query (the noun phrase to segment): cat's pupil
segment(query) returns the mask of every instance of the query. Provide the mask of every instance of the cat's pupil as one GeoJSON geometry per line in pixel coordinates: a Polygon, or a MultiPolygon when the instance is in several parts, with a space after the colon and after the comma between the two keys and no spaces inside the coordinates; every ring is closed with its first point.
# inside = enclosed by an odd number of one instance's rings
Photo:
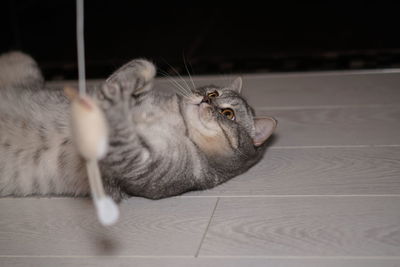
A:
{"type": "Polygon", "coordinates": [[[234,120],[235,118],[234,111],[232,109],[228,108],[224,109],[222,109],[221,112],[224,116],[231,120],[234,120]]]}

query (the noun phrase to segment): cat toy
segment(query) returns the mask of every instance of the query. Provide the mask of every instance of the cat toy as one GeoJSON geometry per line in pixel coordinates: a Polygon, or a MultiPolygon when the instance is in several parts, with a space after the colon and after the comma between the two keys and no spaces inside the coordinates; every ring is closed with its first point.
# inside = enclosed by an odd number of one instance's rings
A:
{"type": "Polygon", "coordinates": [[[114,224],[118,220],[119,214],[119,209],[113,199],[105,194],[98,162],[101,159],[106,155],[108,146],[108,127],[103,113],[94,100],[86,94],[85,75],[84,40],[83,21],[83,12],[84,0],[76,0],[77,10],[77,39],[78,61],[79,85],[79,94],[74,88],[64,88],[65,93],[71,101],[71,116],[72,134],[75,145],[78,151],[85,160],[91,193],[100,223],[106,226],[114,224]]]}

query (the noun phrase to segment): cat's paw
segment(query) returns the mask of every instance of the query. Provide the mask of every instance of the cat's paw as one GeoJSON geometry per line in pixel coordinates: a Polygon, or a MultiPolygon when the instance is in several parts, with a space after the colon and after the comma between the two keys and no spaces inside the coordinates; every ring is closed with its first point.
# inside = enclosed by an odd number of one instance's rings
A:
{"type": "Polygon", "coordinates": [[[151,89],[152,87],[152,83],[156,74],[156,69],[153,63],[147,60],[141,59],[137,59],[129,62],[121,67],[108,78],[106,82],[111,84],[116,83],[120,84],[123,90],[124,90],[123,94],[133,96],[138,95],[151,89]]]}
{"type": "Polygon", "coordinates": [[[138,76],[142,77],[145,83],[151,82],[154,78],[156,74],[156,69],[155,65],[151,62],[147,60],[143,59],[133,60],[132,64],[139,65],[137,66],[138,76]]]}
{"type": "Polygon", "coordinates": [[[109,104],[116,103],[123,101],[124,97],[124,92],[126,93],[126,89],[125,92],[123,89],[121,84],[114,82],[103,83],[102,85],[98,95],[99,100],[106,100],[111,103],[109,104]]]}
{"type": "Polygon", "coordinates": [[[119,83],[114,82],[112,83],[106,83],[108,82],[102,84],[100,88],[95,91],[95,97],[97,102],[102,110],[103,110],[108,122],[112,125],[118,122],[123,118],[128,118],[130,113],[129,111],[133,100],[131,96],[127,96],[123,86],[119,83]]]}
{"type": "Polygon", "coordinates": [[[103,110],[105,110],[108,117],[120,116],[124,114],[128,116],[130,108],[135,104],[136,98],[139,95],[151,90],[154,78],[156,74],[156,68],[151,62],[141,59],[137,59],[125,64],[109,77],[106,81],[95,93],[98,101],[103,110]]]}

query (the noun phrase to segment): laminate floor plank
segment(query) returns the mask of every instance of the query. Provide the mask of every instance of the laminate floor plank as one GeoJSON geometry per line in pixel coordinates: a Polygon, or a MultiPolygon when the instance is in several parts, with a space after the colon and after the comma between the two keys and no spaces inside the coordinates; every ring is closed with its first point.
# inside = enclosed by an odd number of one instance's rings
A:
{"type": "Polygon", "coordinates": [[[328,74],[320,73],[309,74],[269,75],[244,78],[243,85],[244,85],[243,94],[248,98],[249,102],[257,108],[296,107],[331,106],[354,105],[368,105],[383,104],[396,105],[400,104],[400,91],[397,86],[400,84],[400,73],[371,73],[359,74],[332,73],[328,74]]]}
{"type": "Polygon", "coordinates": [[[121,208],[121,217],[117,224],[106,228],[101,226],[97,220],[94,208],[89,199],[47,198],[5,198],[0,200],[0,257],[5,255],[28,256],[88,256],[99,255],[103,256],[128,255],[163,255],[194,256],[198,249],[216,202],[215,198],[182,200],[178,198],[172,198],[158,201],[154,201],[137,198],[132,198],[122,203],[121,208]]]}
{"type": "Polygon", "coordinates": [[[285,110],[280,110],[258,111],[259,115],[273,116],[279,121],[278,126],[271,146],[330,146],[334,145],[338,146],[349,145],[400,145],[400,107],[384,107],[376,108],[364,107],[362,108],[315,109],[285,110]]]}
{"type": "Polygon", "coordinates": [[[368,147],[366,148],[316,148],[306,149],[302,148],[294,149],[269,149],[260,163],[255,166],[245,173],[225,183],[210,190],[189,193],[183,196],[258,196],[281,195],[353,195],[376,194],[400,194],[400,147],[368,147]]]}
{"type": "Polygon", "coordinates": [[[289,198],[285,197],[275,198],[221,198],[213,217],[200,251],[200,256],[284,256],[291,257],[295,256],[342,257],[400,257],[400,197],[370,197],[307,197],[289,198]]]}
{"type": "Polygon", "coordinates": [[[144,267],[156,267],[160,266],[165,267],[245,267],[311,267],[315,266],[322,267],[398,267],[400,264],[400,259],[308,259],[274,259],[252,258],[115,258],[111,257],[83,258],[0,258],[0,266],[5,266],[24,267],[29,266],[52,267],[56,266],[63,267],[108,267],[112,266],[127,267],[137,266],[144,267]]]}

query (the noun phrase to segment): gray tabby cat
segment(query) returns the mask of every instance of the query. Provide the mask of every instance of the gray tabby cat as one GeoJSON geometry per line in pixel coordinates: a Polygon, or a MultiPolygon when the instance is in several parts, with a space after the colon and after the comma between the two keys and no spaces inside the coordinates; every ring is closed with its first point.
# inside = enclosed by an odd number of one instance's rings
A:
{"type": "MultiPolygon", "coordinates": [[[[110,145],[108,154],[100,163],[105,189],[117,202],[129,196],[139,196],[156,199],[177,195],[192,190],[199,190],[211,188],[247,170],[262,158],[265,148],[265,142],[276,127],[276,121],[271,118],[256,118],[253,110],[240,95],[242,83],[239,77],[228,87],[206,86],[194,90],[177,93],[155,90],[151,88],[156,71],[154,65],[146,60],[133,60],[120,68],[101,85],[88,91],[94,97],[105,114],[110,128],[110,145]]],[[[44,87],[44,81],[35,61],[27,55],[17,52],[0,55],[0,196],[55,195],[86,196],[90,192],[83,160],[78,154],[71,139],[69,123],[69,101],[61,90],[48,89],[44,87]]]]}

